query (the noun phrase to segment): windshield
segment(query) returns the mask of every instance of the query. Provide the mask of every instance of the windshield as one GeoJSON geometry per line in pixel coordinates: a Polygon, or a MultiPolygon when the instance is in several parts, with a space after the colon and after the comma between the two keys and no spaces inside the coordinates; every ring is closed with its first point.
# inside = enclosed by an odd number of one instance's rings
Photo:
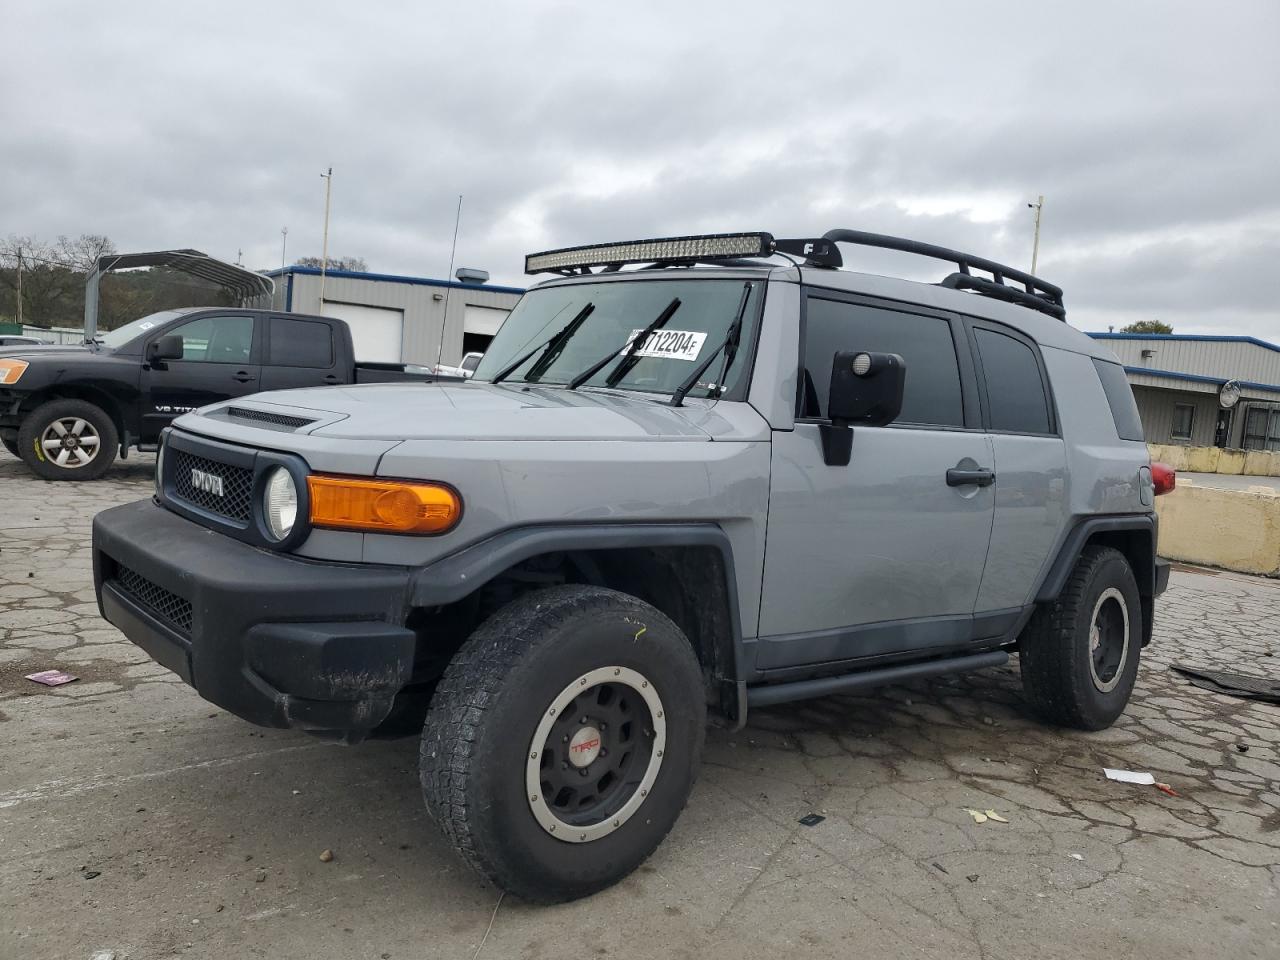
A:
{"type": "Polygon", "coordinates": [[[149,330],[181,315],[181,311],[171,310],[154,313],[137,319],[114,330],[98,334],[97,341],[112,349],[120,347],[149,330]]]}
{"type": "MultiPolygon", "coordinates": [[[[598,282],[549,287],[529,292],[509,315],[485,353],[475,373],[474,380],[489,381],[526,354],[531,354],[503,378],[503,382],[524,382],[532,370],[539,368],[532,379],[541,384],[564,385],[612,351],[618,356],[581,384],[585,387],[603,386],[622,360],[630,341],[678,300],[674,314],[635,352],[634,363],[613,386],[617,389],[672,394],[698,365],[721,347],[741,305],[744,280],[682,279],[598,282]],[[549,354],[540,348],[567,328],[567,337],[549,354]],[[576,327],[570,323],[589,305],[593,308],[576,327]]],[[[750,288],[741,340],[733,363],[726,375],[721,395],[740,396],[744,391],[753,352],[763,281],[746,281],[750,288]]],[[[722,357],[715,360],[689,395],[702,398],[713,392],[722,367],[722,357]]]]}

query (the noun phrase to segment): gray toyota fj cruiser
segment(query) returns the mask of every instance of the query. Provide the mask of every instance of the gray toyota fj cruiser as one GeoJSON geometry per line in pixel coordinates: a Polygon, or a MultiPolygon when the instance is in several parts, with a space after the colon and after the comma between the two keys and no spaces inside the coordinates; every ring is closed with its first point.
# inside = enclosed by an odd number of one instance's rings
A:
{"type": "Polygon", "coordinates": [[[1003,663],[1016,651],[1029,704],[1048,721],[1090,730],[1109,726],[1126,706],[1168,567],[1157,559],[1153,496],[1174,483],[1171,471],[1150,464],[1126,374],[1104,346],[1066,325],[1060,289],[1012,268],[948,249],[839,229],[818,240],[783,240],[756,233],[651,240],[531,254],[525,270],[562,274],[530,290],[502,326],[471,381],[282,390],[197,410],[164,432],[154,499],[103,511],[94,521],[95,578],[102,615],[206,698],[259,725],[298,728],[351,743],[384,732],[421,729],[421,780],[428,810],[465,859],[499,886],[534,901],[578,898],[618,881],[655,849],[683,809],[696,772],[708,713],[739,727],[755,707],[1003,663]],[[938,286],[843,271],[838,243],[886,247],[952,262],[954,269],[938,286]]]}

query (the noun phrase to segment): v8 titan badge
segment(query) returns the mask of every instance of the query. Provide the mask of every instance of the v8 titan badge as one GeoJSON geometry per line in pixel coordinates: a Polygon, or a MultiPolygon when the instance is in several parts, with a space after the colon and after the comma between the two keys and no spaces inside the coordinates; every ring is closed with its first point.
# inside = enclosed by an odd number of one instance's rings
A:
{"type": "MultiPolygon", "coordinates": [[[[691,362],[697,359],[707,336],[705,332],[660,329],[652,333],[641,347],[635,352],[634,356],[684,360],[691,362]]],[[[625,354],[630,345],[643,331],[637,329],[631,331],[627,347],[620,351],[620,355],[625,354]]]]}

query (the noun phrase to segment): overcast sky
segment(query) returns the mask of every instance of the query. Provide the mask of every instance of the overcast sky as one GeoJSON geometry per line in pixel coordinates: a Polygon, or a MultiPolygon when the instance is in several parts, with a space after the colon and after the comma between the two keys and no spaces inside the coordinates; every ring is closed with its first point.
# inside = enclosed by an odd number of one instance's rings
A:
{"type": "MultiPolygon", "coordinates": [[[[445,277],[457,198],[464,195],[456,265],[487,268],[496,282],[524,285],[522,255],[543,248],[641,237],[751,229],[804,237],[838,226],[906,235],[1030,267],[1033,218],[1026,201],[1045,194],[1039,274],[1065,288],[1071,323],[1087,330],[1158,317],[1182,332],[1247,333],[1280,341],[1280,5],[1272,2],[866,3],[461,3],[143,3],[119,5],[6,0],[0,22],[0,235],[107,233],[123,251],[187,245],[256,268],[279,266],[284,225],[290,258],[321,253],[324,168],[334,167],[329,254],[364,257],[373,271],[445,277]]],[[[910,258],[844,251],[853,268],[938,280],[946,269],[910,258]]]]}

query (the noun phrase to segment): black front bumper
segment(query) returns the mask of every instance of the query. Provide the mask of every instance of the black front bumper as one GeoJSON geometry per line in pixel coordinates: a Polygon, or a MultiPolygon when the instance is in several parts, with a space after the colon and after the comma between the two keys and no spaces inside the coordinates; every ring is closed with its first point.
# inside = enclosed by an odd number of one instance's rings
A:
{"type": "Polygon", "coordinates": [[[193,686],[204,698],[259,726],[294,727],[357,739],[388,716],[396,693],[410,681],[414,662],[415,634],[406,627],[409,573],[408,569],[309,561],[250,546],[186,520],[148,500],[102,511],[93,520],[94,581],[102,615],[156,660],[193,686]]]}

